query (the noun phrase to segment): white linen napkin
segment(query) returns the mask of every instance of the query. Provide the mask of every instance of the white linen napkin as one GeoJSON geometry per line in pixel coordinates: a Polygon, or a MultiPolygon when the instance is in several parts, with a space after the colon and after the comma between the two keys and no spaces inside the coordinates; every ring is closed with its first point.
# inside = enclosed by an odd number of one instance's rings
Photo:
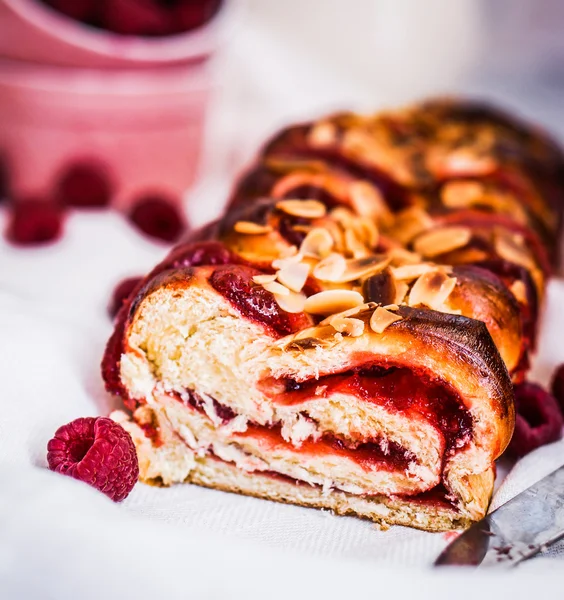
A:
{"type": "MultiPolygon", "coordinates": [[[[46,444],[58,426],[80,416],[105,414],[113,407],[103,388],[99,370],[100,357],[112,327],[105,310],[113,285],[124,276],[145,272],[165,254],[166,248],[142,240],[119,216],[110,214],[72,215],[63,241],[42,250],[15,249],[0,241],[0,573],[31,586],[30,575],[40,591],[44,579],[51,582],[64,598],[71,591],[50,573],[56,552],[70,552],[75,585],[85,585],[93,568],[109,569],[118,587],[133,576],[139,578],[134,585],[145,591],[165,588],[189,575],[173,573],[166,584],[166,569],[155,574],[147,559],[164,565],[164,558],[156,558],[158,548],[177,547],[190,562],[192,570],[209,574],[208,588],[197,578],[183,590],[217,590],[228,583],[211,565],[216,564],[222,573],[247,572],[242,556],[253,555],[273,571],[277,560],[286,560],[314,570],[338,564],[363,574],[365,568],[381,577],[392,568],[429,566],[448,541],[450,535],[428,533],[397,527],[382,532],[369,522],[185,485],[160,489],[138,484],[125,502],[116,506],[88,486],[46,471],[46,444]]],[[[544,380],[558,362],[564,361],[563,325],[564,281],[551,282],[533,377],[544,380]]],[[[495,495],[493,506],[499,505],[564,462],[564,441],[540,449],[522,460],[508,473],[495,495]]],[[[522,569],[528,573],[554,564],[550,557],[564,555],[564,545],[558,545],[522,569]]]]}

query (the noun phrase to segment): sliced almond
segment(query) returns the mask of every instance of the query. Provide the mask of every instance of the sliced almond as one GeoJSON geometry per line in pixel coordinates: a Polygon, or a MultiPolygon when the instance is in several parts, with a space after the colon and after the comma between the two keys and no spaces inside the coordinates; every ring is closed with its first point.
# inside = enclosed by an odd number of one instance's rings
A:
{"type": "Polygon", "coordinates": [[[289,293],[284,295],[274,294],[275,299],[281,309],[289,313],[299,313],[303,312],[306,300],[306,296],[304,294],[292,292],[289,291],[289,293]]]}
{"type": "Polygon", "coordinates": [[[320,121],[314,125],[308,134],[307,139],[310,144],[317,147],[322,147],[332,145],[337,141],[337,129],[335,125],[328,121],[320,121]]]}
{"type": "Polygon", "coordinates": [[[466,181],[462,180],[455,180],[444,185],[441,191],[441,199],[444,205],[450,208],[462,208],[470,206],[474,204],[482,198],[483,198],[485,193],[484,186],[479,182],[470,180],[466,181]]]}
{"type": "Polygon", "coordinates": [[[354,228],[359,239],[365,246],[371,249],[377,247],[380,237],[378,229],[373,221],[367,218],[360,217],[357,221],[354,228]]]}
{"type": "Polygon", "coordinates": [[[446,175],[450,177],[470,175],[477,177],[488,175],[494,171],[497,167],[496,161],[490,156],[480,156],[469,150],[463,148],[457,151],[449,153],[444,159],[441,170],[446,175]]]}
{"type": "Polygon", "coordinates": [[[358,337],[364,333],[364,321],[360,319],[350,318],[344,317],[339,315],[335,315],[329,319],[329,323],[337,332],[353,337],[358,337]]]}
{"type": "Polygon", "coordinates": [[[352,227],[345,230],[345,244],[346,248],[351,255],[355,258],[360,258],[365,256],[369,253],[367,248],[365,244],[361,241],[353,228],[352,227]]]}
{"type": "Polygon", "coordinates": [[[407,293],[409,289],[409,284],[404,281],[396,281],[396,290],[395,301],[394,299],[395,304],[401,305],[404,301],[407,293]]]}
{"type": "Polygon", "coordinates": [[[275,281],[271,282],[263,283],[263,288],[268,291],[276,295],[281,296],[286,296],[290,294],[290,290],[286,287],[275,281]]]}
{"type": "Polygon", "coordinates": [[[252,278],[255,283],[259,284],[263,284],[273,282],[276,280],[276,274],[264,274],[262,275],[257,275],[252,278]]]}
{"type": "Polygon", "coordinates": [[[295,264],[291,264],[277,272],[277,278],[279,282],[294,292],[300,292],[305,284],[309,275],[310,266],[304,263],[297,263],[295,264]]]}
{"type": "Polygon", "coordinates": [[[300,247],[300,255],[316,258],[323,258],[329,255],[334,245],[334,239],[327,229],[319,227],[315,227],[309,232],[304,239],[300,247]]]}
{"type": "Polygon", "coordinates": [[[403,280],[408,281],[416,279],[425,273],[432,271],[436,268],[436,266],[428,263],[420,263],[416,264],[408,264],[398,267],[392,267],[392,272],[397,282],[403,280]]]}
{"type": "Polygon", "coordinates": [[[360,305],[365,303],[363,297],[359,292],[351,290],[334,289],[320,292],[309,297],[306,301],[304,310],[312,314],[328,315],[338,313],[360,305]]]}
{"type": "Polygon", "coordinates": [[[413,306],[423,305],[436,310],[441,310],[445,302],[454,289],[457,282],[456,278],[448,276],[439,270],[426,273],[419,277],[411,289],[408,299],[408,305],[413,306]]]}
{"type": "Polygon", "coordinates": [[[301,340],[310,338],[319,339],[325,339],[333,337],[335,330],[329,325],[320,325],[318,326],[310,327],[302,330],[295,334],[292,339],[295,340],[301,340]]]}
{"type": "Polygon", "coordinates": [[[279,258],[285,259],[286,258],[296,257],[297,254],[299,254],[298,249],[295,245],[287,246],[286,244],[282,244],[280,248],[279,254],[279,258]]]}
{"type": "Polygon", "coordinates": [[[355,219],[355,215],[348,208],[341,206],[335,208],[330,212],[329,216],[338,223],[344,228],[352,227],[355,219]]]}
{"type": "Polygon", "coordinates": [[[370,320],[370,326],[373,331],[380,334],[384,332],[386,328],[395,322],[401,320],[402,317],[382,307],[378,307],[374,312],[370,320]]]}
{"type": "Polygon", "coordinates": [[[366,217],[372,219],[377,219],[383,213],[388,212],[387,206],[381,193],[375,186],[367,181],[356,181],[349,185],[349,194],[351,203],[354,210],[359,216],[366,217]]]}
{"type": "Polygon", "coordinates": [[[373,310],[376,308],[377,304],[373,302],[367,302],[344,311],[337,313],[331,315],[319,323],[322,325],[329,324],[331,320],[335,317],[341,317],[345,318],[352,317],[368,310],[373,310]]]}
{"type": "Polygon", "coordinates": [[[346,267],[346,259],[340,254],[332,253],[317,264],[313,270],[313,276],[321,281],[336,281],[344,274],[346,267]]]}
{"type": "Polygon", "coordinates": [[[510,290],[513,294],[519,303],[524,304],[528,304],[528,300],[526,287],[523,281],[517,280],[510,286],[510,290]]]}
{"type": "Polygon", "coordinates": [[[332,249],[336,252],[343,253],[345,250],[344,233],[342,228],[340,224],[331,218],[329,219],[325,219],[323,225],[324,229],[330,234],[333,240],[334,244],[332,249]]]}
{"type": "Polygon", "coordinates": [[[341,275],[327,281],[338,283],[345,283],[368,277],[384,270],[389,265],[390,259],[385,255],[371,255],[366,257],[346,260],[346,265],[345,270],[341,275]]]}
{"type": "Polygon", "coordinates": [[[466,246],[472,238],[472,231],[469,227],[455,226],[450,227],[443,227],[431,230],[417,237],[414,244],[414,250],[423,256],[431,258],[457,249],[466,246]]]}
{"type": "Polygon", "coordinates": [[[284,174],[289,173],[295,173],[295,171],[313,173],[321,173],[325,171],[326,167],[322,161],[314,160],[308,160],[277,158],[264,158],[264,164],[269,170],[284,174]]]}
{"type": "Polygon", "coordinates": [[[413,206],[398,213],[390,229],[390,236],[403,245],[410,243],[414,238],[433,226],[433,220],[425,210],[419,206],[413,206]]]}
{"type": "Polygon", "coordinates": [[[324,217],[326,213],[326,206],[321,202],[317,200],[312,200],[289,199],[276,202],[276,208],[292,216],[300,217],[308,219],[315,219],[324,217]]]}
{"type": "Polygon", "coordinates": [[[272,227],[269,225],[264,225],[256,223],[249,221],[237,221],[234,226],[234,230],[238,233],[252,235],[257,235],[264,234],[268,233],[272,231],[272,227]]]}
{"type": "Polygon", "coordinates": [[[535,269],[536,265],[524,243],[523,237],[517,234],[512,234],[498,233],[495,237],[495,250],[498,255],[507,260],[531,270],[535,269]]]}
{"type": "MultiPolygon", "coordinates": [[[[273,260],[271,264],[274,269],[279,269],[281,270],[289,267],[292,265],[298,264],[302,261],[303,257],[301,253],[296,251],[295,253],[284,256],[273,260]]],[[[295,249],[295,245],[293,248],[295,249]]]]}
{"type": "Polygon", "coordinates": [[[416,264],[422,262],[421,256],[414,252],[412,252],[400,247],[394,247],[387,251],[388,255],[391,259],[391,266],[397,267],[408,264],[416,264]]]}
{"type": "Polygon", "coordinates": [[[297,224],[292,226],[292,229],[295,231],[307,234],[312,230],[312,226],[311,225],[297,224]]]}

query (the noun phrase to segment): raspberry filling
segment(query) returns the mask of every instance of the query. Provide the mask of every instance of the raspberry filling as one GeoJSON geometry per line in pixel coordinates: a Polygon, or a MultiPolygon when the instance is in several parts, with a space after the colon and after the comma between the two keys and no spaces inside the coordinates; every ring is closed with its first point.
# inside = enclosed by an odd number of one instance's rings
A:
{"type": "Polygon", "coordinates": [[[209,282],[216,291],[223,295],[242,316],[262,325],[276,335],[284,336],[308,327],[312,324],[304,313],[291,314],[281,309],[272,293],[268,291],[258,284],[254,283],[252,279],[260,271],[241,265],[230,265],[223,267],[218,267],[209,278],[209,282]]]}
{"type": "Polygon", "coordinates": [[[270,394],[274,402],[286,405],[300,404],[312,398],[318,399],[328,397],[336,393],[350,394],[365,401],[381,405],[388,410],[400,412],[408,416],[420,416],[442,433],[447,452],[461,448],[472,436],[472,417],[455,392],[444,382],[432,379],[424,374],[417,374],[407,367],[384,367],[376,365],[368,367],[364,366],[341,373],[326,375],[315,379],[299,382],[290,378],[279,380],[267,380],[262,383],[264,391],[270,394]]]}
{"type": "MultiPolygon", "coordinates": [[[[255,438],[272,450],[293,452],[311,456],[334,456],[352,460],[367,471],[374,469],[393,471],[400,471],[408,469],[410,463],[417,460],[414,454],[395,442],[378,438],[360,443],[342,439],[335,435],[328,433],[323,434],[318,440],[307,439],[298,446],[293,445],[290,441],[285,440],[281,433],[281,428],[280,424],[264,425],[249,423],[245,432],[237,432],[237,437],[255,438]]],[[[183,401],[180,395],[175,395],[176,399],[186,403],[200,412],[204,412],[204,403],[201,397],[195,392],[187,389],[183,401]]],[[[236,413],[230,408],[221,404],[216,399],[211,399],[215,413],[222,420],[224,424],[236,417],[236,413]]]]}
{"type": "Polygon", "coordinates": [[[386,442],[387,450],[383,451],[380,439],[358,444],[338,438],[334,435],[325,433],[320,439],[315,441],[310,439],[306,440],[298,447],[283,438],[278,426],[269,427],[256,425],[250,425],[245,432],[237,435],[241,437],[257,438],[272,449],[279,450],[286,450],[310,456],[333,456],[352,460],[368,472],[373,469],[393,471],[402,471],[407,469],[410,463],[416,460],[415,456],[400,445],[391,441],[386,442]]]}

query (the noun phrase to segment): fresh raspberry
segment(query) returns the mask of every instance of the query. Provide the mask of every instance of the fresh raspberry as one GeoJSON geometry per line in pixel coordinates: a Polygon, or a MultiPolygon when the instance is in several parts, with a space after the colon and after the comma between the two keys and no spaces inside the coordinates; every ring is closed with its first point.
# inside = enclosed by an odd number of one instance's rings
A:
{"type": "Polygon", "coordinates": [[[48,444],[47,460],[50,469],[57,472],[85,482],[99,490],[116,502],[122,501],[130,493],[138,479],[139,469],[136,450],[130,435],[118,424],[106,417],[87,417],[77,419],[59,428],[48,444]]]}
{"type": "Polygon", "coordinates": [[[169,242],[176,241],[185,230],[185,223],[178,209],[168,201],[157,196],[147,196],[138,201],[134,206],[129,215],[129,219],[142,231],[149,236],[169,242]]]}
{"type": "Polygon", "coordinates": [[[9,216],[7,235],[8,240],[17,245],[36,245],[55,241],[61,236],[63,227],[63,216],[60,208],[49,202],[34,199],[30,199],[14,203],[9,216]]]}
{"type": "Polygon", "coordinates": [[[174,11],[175,19],[175,31],[179,33],[189,31],[201,26],[211,20],[220,8],[221,0],[178,0],[177,5],[174,11]]]}
{"type": "Polygon", "coordinates": [[[515,391],[516,419],[515,431],[508,450],[514,455],[520,457],[541,446],[561,439],[562,435],[563,418],[555,398],[540,386],[530,382],[525,382],[514,387],[515,391]]]}
{"type": "Polygon", "coordinates": [[[9,193],[8,188],[8,175],[6,162],[4,161],[2,156],[0,154],[0,202],[6,201],[9,193]]]}
{"type": "Polygon", "coordinates": [[[145,36],[161,36],[170,33],[172,26],[169,11],[159,6],[155,0],[111,0],[105,4],[105,9],[103,17],[103,25],[110,31],[124,35],[145,36]]]}
{"type": "Polygon", "coordinates": [[[75,20],[88,22],[96,12],[97,4],[100,0],[43,0],[43,2],[59,12],[75,20]]]}
{"type": "Polygon", "coordinates": [[[111,200],[112,192],[112,187],[107,169],[102,165],[98,165],[94,163],[81,162],[73,165],[64,172],[57,186],[58,197],[61,203],[68,206],[87,208],[100,208],[108,206],[111,200]]]}
{"type": "Polygon", "coordinates": [[[559,404],[561,410],[564,414],[564,364],[561,364],[556,370],[553,375],[551,386],[551,390],[553,395],[556,399],[559,404]]]}
{"type": "Polygon", "coordinates": [[[131,277],[123,280],[116,286],[113,292],[110,304],[109,303],[108,311],[111,317],[115,318],[117,314],[123,305],[129,298],[132,293],[142,280],[142,277],[131,277]]]}

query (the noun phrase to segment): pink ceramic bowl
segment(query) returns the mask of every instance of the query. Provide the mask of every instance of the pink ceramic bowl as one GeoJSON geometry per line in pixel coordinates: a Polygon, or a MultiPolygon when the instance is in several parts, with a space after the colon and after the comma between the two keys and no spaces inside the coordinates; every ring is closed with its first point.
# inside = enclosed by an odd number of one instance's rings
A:
{"type": "Polygon", "coordinates": [[[184,63],[204,58],[214,51],[232,20],[231,13],[235,10],[236,0],[226,0],[214,18],[201,27],[183,34],[161,38],[124,37],[113,33],[88,27],[50,9],[37,0],[0,0],[0,57],[57,65],[98,68],[112,67],[133,68],[184,63]]]}
{"type": "Polygon", "coordinates": [[[49,9],[35,0],[0,0],[0,157],[6,160],[11,194],[16,198],[34,197],[52,198],[61,177],[74,163],[100,164],[108,170],[113,189],[112,204],[124,211],[141,196],[155,193],[177,203],[194,180],[201,148],[206,107],[212,81],[207,60],[220,41],[230,14],[237,2],[226,0],[212,21],[200,28],[184,34],[162,38],[130,38],[87,27],[49,9]]]}
{"type": "Polygon", "coordinates": [[[16,198],[35,197],[52,198],[57,183],[66,170],[76,163],[102,164],[107,166],[113,188],[112,205],[124,210],[143,194],[156,193],[176,203],[181,203],[183,194],[194,180],[201,148],[206,107],[211,82],[207,64],[153,68],[135,71],[66,69],[1,60],[0,65],[0,154],[6,159],[11,195],[16,198]]]}

